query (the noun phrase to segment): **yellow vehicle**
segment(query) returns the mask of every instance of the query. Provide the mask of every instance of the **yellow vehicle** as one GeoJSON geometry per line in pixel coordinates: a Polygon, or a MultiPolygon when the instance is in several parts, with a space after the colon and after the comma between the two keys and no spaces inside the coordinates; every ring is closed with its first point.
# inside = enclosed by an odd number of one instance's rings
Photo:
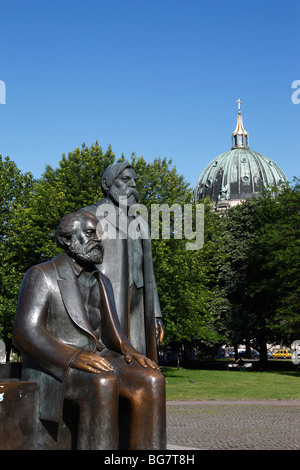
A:
{"type": "Polygon", "coordinates": [[[274,358],[281,358],[285,359],[287,358],[291,358],[291,350],[289,349],[281,349],[272,354],[273,359],[274,358]]]}

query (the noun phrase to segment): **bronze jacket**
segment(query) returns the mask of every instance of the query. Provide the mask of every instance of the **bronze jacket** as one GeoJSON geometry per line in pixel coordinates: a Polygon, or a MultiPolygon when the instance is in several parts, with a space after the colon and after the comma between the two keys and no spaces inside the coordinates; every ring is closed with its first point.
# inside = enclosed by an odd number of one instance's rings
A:
{"type": "MultiPolygon", "coordinates": [[[[96,352],[98,342],[90,326],[79,287],[78,280],[66,254],[63,253],[51,260],[31,268],[26,272],[21,286],[16,313],[13,334],[13,341],[16,346],[24,355],[22,377],[26,380],[38,380],[40,395],[40,418],[56,422],[61,418],[64,393],[64,384],[71,361],[81,351],[96,352]]],[[[125,348],[133,349],[121,329],[116,312],[112,288],[110,282],[101,272],[99,281],[101,300],[101,321],[102,341],[106,347],[122,355],[125,348]]]]}

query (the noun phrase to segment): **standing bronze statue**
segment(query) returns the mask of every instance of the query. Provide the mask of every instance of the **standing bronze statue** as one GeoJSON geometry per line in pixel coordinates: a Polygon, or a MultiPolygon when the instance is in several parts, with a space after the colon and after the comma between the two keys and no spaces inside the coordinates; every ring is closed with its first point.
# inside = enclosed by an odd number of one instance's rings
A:
{"type": "Polygon", "coordinates": [[[118,404],[120,398],[129,403],[130,417],[127,431],[129,449],[165,449],[166,442],[165,391],[164,379],[155,362],[138,352],[130,343],[121,330],[116,311],[111,283],[95,266],[102,263],[103,250],[97,229],[98,219],[87,212],[78,212],[64,216],[56,232],[57,243],[66,251],[51,260],[31,268],[26,273],[21,287],[14,326],[13,341],[23,354],[23,379],[36,380],[38,384],[41,420],[57,423],[61,420],[65,400],[75,403],[79,410],[77,449],[118,449],[118,404]]]}
{"type": "Polygon", "coordinates": [[[83,209],[96,215],[100,221],[104,219],[110,234],[102,240],[104,251],[104,256],[102,264],[98,266],[100,271],[108,277],[113,287],[117,311],[122,329],[132,344],[138,351],[157,362],[157,344],[163,340],[164,334],[161,309],[157,292],[153,266],[151,240],[148,225],[146,229],[150,236],[143,238],[132,238],[128,233],[128,225],[134,217],[127,217],[128,208],[137,203],[139,198],[136,186],[136,175],[131,165],[126,162],[111,164],[103,173],[101,181],[102,190],[105,196],[93,205],[83,209]],[[123,220],[127,219],[127,225],[124,226],[123,220]],[[119,203],[123,200],[124,204],[119,203]]]}

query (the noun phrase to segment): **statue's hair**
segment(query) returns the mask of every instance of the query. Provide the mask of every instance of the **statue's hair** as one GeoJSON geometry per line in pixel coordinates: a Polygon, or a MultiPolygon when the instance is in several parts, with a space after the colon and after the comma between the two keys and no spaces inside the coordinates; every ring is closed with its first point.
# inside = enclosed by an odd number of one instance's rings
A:
{"type": "Polygon", "coordinates": [[[108,166],[103,173],[101,179],[101,187],[103,192],[105,196],[109,193],[109,189],[115,179],[127,168],[133,168],[131,164],[127,162],[118,162],[120,163],[115,163],[108,166]]]}
{"type": "Polygon", "coordinates": [[[60,248],[67,249],[68,245],[65,242],[65,238],[69,239],[79,228],[81,224],[81,220],[85,217],[89,217],[96,218],[94,215],[84,211],[79,211],[68,214],[62,218],[59,225],[56,230],[55,235],[57,244],[60,248]]]}

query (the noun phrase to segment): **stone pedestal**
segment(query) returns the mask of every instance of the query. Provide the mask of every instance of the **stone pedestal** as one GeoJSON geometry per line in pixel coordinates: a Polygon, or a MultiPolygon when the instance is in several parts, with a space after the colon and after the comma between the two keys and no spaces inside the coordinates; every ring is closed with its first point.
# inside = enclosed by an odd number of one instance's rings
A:
{"type": "Polygon", "coordinates": [[[37,415],[38,411],[37,390],[37,382],[27,382],[16,379],[9,378],[7,379],[0,379],[0,450],[30,450],[34,448],[34,438],[36,435],[37,415]]]}

